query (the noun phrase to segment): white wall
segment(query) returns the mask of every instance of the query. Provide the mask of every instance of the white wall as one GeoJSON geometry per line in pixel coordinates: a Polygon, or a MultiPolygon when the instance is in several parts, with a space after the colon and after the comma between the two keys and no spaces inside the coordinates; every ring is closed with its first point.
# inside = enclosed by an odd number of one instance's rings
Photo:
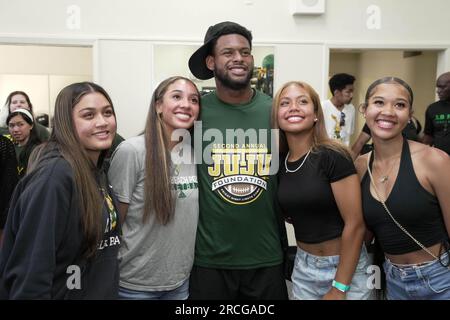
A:
{"type": "MultiPolygon", "coordinates": [[[[437,62],[437,74],[439,75],[446,72],[450,71],[450,49],[447,50],[443,51],[442,51],[438,53],[437,62]]],[[[436,93],[436,97],[437,99],[437,95],[436,93]]]]}
{"type": "Polygon", "coordinates": [[[448,15],[450,4],[447,0],[414,1],[406,0],[326,0],[326,13],[321,16],[292,16],[290,12],[290,0],[230,0],[226,1],[194,0],[189,1],[175,0],[156,1],[138,0],[119,1],[103,0],[41,0],[37,1],[21,0],[0,0],[0,33],[19,36],[42,34],[65,37],[80,36],[96,37],[119,36],[128,38],[143,37],[167,40],[191,40],[202,41],[207,26],[222,20],[232,20],[242,23],[255,32],[255,41],[270,42],[279,41],[296,42],[303,41],[380,42],[387,43],[412,42],[416,43],[449,42],[446,32],[448,28],[448,15]],[[368,30],[366,26],[368,17],[367,10],[372,5],[379,5],[381,17],[381,30],[368,30]],[[80,10],[80,29],[72,30],[68,28],[75,25],[76,15],[66,12],[70,5],[77,5],[80,10]]]}
{"type": "MultiPolygon", "coordinates": [[[[46,113],[52,116],[55,99],[59,91],[65,86],[73,82],[86,81],[92,80],[92,48],[86,47],[69,47],[17,45],[0,45],[0,106],[2,106],[10,92],[19,90],[24,91],[28,94],[33,105],[35,114],[46,113]]],[[[3,119],[6,115],[3,111],[0,121],[0,125],[4,126],[3,119]]]]}
{"type": "Polygon", "coordinates": [[[67,75],[92,75],[92,48],[88,47],[76,47],[21,45],[0,45],[0,73],[5,74],[44,74],[67,75]]]}
{"type": "Polygon", "coordinates": [[[153,48],[151,44],[145,41],[126,41],[100,40],[96,46],[96,52],[98,64],[95,68],[97,76],[96,81],[98,81],[110,95],[114,105],[118,121],[118,133],[124,137],[129,137],[137,135],[143,131],[149,104],[151,99],[151,95],[153,88],[152,78],[153,64],[153,48]]]}
{"type": "MultiPolygon", "coordinates": [[[[36,116],[42,113],[48,114],[50,118],[53,116],[55,100],[60,90],[66,86],[74,82],[91,81],[91,76],[89,75],[82,76],[62,75],[52,75],[44,74],[40,75],[22,74],[0,74],[0,102],[2,106],[2,113],[3,117],[7,117],[7,108],[3,105],[6,101],[8,95],[14,91],[23,91],[27,93],[33,105],[33,111],[36,116]]],[[[1,126],[4,126],[3,120],[0,121],[1,126]]]]}
{"type": "Polygon", "coordinates": [[[275,51],[275,64],[274,87],[275,91],[282,86],[283,83],[292,80],[300,80],[308,82],[320,95],[324,96],[326,89],[323,80],[326,75],[328,62],[326,61],[328,58],[326,48],[322,45],[296,45],[285,44],[281,45],[277,45],[275,51]]]}
{"type": "MultiPolygon", "coordinates": [[[[199,45],[208,26],[224,20],[237,21],[253,31],[254,45],[273,46],[275,51],[275,90],[286,80],[300,79],[311,83],[323,98],[327,96],[328,60],[328,48],[428,48],[443,49],[450,48],[450,39],[447,32],[450,4],[449,0],[431,0],[424,2],[401,0],[326,0],[326,14],[319,16],[292,16],[290,12],[290,0],[238,0],[218,1],[198,0],[186,1],[176,0],[156,1],[136,0],[122,1],[100,0],[91,1],[47,0],[34,1],[22,0],[0,0],[0,42],[51,43],[89,44],[94,45],[94,79],[107,86],[116,103],[120,130],[127,136],[136,132],[137,128],[129,112],[130,105],[143,109],[148,104],[150,92],[156,82],[161,79],[157,72],[158,64],[153,67],[149,57],[153,44],[158,47],[162,44],[199,45]],[[372,5],[378,5],[380,29],[368,29],[368,23],[374,16],[366,11],[372,5]],[[117,42],[110,51],[95,47],[104,41],[117,42]],[[121,43],[133,47],[132,54],[120,49],[121,43]],[[75,11],[68,11],[71,5],[76,5],[75,11]]],[[[438,69],[443,71],[450,70],[450,52],[442,52],[438,62],[438,69]]],[[[186,68],[187,59],[180,56],[176,63],[186,68]]]]}

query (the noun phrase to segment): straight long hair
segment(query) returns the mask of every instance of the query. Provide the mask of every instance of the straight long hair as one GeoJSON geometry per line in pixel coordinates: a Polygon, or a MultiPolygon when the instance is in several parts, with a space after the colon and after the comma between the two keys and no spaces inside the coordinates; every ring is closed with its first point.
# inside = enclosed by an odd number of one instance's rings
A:
{"type": "Polygon", "coordinates": [[[154,91],[152,97],[147,118],[144,132],[146,152],[145,163],[144,203],[143,223],[147,222],[151,214],[155,214],[156,219],[160,224],[165,225],[170,222],[173,217],[175,208],[175,200],[171,184],[171,173],[172,169],[170,152],[169,148],[170,138],[167,132],[166,126],[161,116],[157,111],[158,104],[163,103],[164,96],[169,86],[179,80],[184,80],[192,84],[197,91],[199,98],[200,95],[196,86],[192,81],[184,77],[179,76],[175,76],[162,81],[154,91]]]}
{"type": "Polygon", "coordinates": [[[105,90],[97,84],[89,82],[81,82],[72,84],[64,88],[58,95],[56,99],[53,125],[54,126],[49,141],[36,150],[33,156],[33,164],[29,166],[29,170],[35,170],[39,167],[43,166],[50,157],[45,157],[52,151],[58,151],[62,156],[70,165],[73,171],[76,188],[76,193],[81,212],[81,221],[84,238],[85,247],[82,252],[87,258],[91,257],[96,253],[97,247],[102,235],[102,210],[104,200],[99,190],[99,186],[96,180],[95,175],[97,168],[101,166],[101,161],[108,150],[102,151],[99,159],[99,163],[96,164],[91,161],[86,150],[82,145],[77,134],[73,118],[73,109],[85,95],[92,93],[100,93],[106,98],[113,109],[114,117],[115,117],[113,105],[109,96],[105,90]]]}
{"type": "Polygon", "coordinates": [[[279,127],[278,120],[278,111],[280,106],[280,102],[283,91],[289,86],[294,85],[304,89],[308,94],[312,100],[317,120],[318,119],[313,128],[313,136],[311,148],[312,152],[317,152],[319,147],[325,147],[340,153],[349,159],[351,159],[351,154],[347,147],[340,143],[330,138],[329,137],[326,131],[323,111],[319,97],[316,91],[307,83],[299,81],[291,81],[284,84],[277,92],[273,101],[272,116],[272,127],[275,129],[279,129],[279,150],[281,154],[286,153],[289,149],[285,132],[279,127]]]}

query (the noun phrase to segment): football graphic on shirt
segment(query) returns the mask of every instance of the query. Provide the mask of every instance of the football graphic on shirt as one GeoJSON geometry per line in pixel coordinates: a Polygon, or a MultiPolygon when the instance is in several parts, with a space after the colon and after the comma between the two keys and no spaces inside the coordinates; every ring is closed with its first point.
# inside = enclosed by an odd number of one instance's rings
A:
{"type": "Polygon", "coordinates": [[[226,187],[227,191],[237,196],[245,196],[250,194],[255,191],[256,188],[257,187],[250,184],[233,184],[235,185],[230,185],[226,187]]]}
{"type": "Polygon", "coordinates": [[[214,162],[208,169],[208,173],[213,179],[211,187],[212,191],[216,192],[226,201],[235,204],[247,204],[252,202],[257,199],[262,192],[267,189],[267,183],[271,159],[271,154],[267,153],[267,148],[246,148],[240,147],[235,149],[223,149],[217,148],[212,150],[212,158],[214,162]]]}

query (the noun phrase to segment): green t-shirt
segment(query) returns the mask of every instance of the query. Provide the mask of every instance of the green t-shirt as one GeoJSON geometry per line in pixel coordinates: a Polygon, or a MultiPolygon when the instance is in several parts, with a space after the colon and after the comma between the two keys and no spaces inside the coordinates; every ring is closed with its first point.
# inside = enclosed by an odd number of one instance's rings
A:
{"type": "Polygon", "coordinates": [[[195,265],[212,268],[237,269],[246,269],[273,266],[282,263],[282,255],[277,220],[274,209],[274,198],[276,194],[276,175],[268,175],[271,158],[271,132],[270,120],[272,99],[258,91],[249,104],[237,105],[230,105],[219,100],[214,92],[202,97],[201,119],[202,123],[202,141],[202,150],[211,156],[213,163],[209,165],[202,158],[202,163],[198,165],[200,212],[195,254],[195,265]],[[225,135],[240,130],[247,133],[247,139],[240,141],[236,139],[227,139],[225,135]],[[253,132],[256,139],[248,139],[253,132]],[[218,135],[222,135],[224,139],[217,139],[218,135]]]}

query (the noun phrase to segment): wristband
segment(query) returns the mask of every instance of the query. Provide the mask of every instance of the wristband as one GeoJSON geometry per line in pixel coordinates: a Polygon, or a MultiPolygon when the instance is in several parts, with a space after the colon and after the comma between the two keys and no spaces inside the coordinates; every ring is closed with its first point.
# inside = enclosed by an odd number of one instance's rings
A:
{"type": "Polygon", "coordinates": [[[350,290],[350,285],[346,285],[337,281],[333,280],[332,284],[332,288],[333,287],[342,292],[345,293],[350,290]]]}

